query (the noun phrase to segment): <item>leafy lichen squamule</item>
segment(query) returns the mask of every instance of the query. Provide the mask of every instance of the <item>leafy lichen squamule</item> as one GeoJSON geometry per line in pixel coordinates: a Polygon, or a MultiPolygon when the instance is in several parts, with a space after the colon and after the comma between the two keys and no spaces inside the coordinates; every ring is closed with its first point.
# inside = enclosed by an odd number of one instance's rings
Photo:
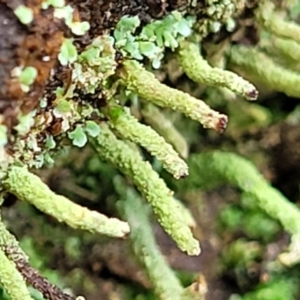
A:
{"type": "Polygon", "coordinates": [[[149,162],[143,161],[139,154],[124,142],[117,139],[107,127],[103,124],[101,133],[98,138],[91,141],[96,151],[101,158],[115,166],[123,173],[131,178],[138,189],[145,198],[150,204],[160,223],[165,230],[177,244],[180,249],[186,252],[190,255],[198,255],[200,252],[199,242],[194,238],[190,229],[186,223],[181,211],[176,204],[172,195],[172,191],[168,189],[165,183],[151,167],[149,162]]]}

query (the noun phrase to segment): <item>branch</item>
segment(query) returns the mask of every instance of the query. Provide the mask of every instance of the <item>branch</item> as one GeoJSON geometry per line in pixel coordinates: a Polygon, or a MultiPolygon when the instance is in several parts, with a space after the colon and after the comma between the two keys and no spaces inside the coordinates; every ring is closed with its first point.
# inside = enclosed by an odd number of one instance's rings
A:
{"type": "MultiPolygon", "coordinates": [[[[83,300],[85,298],[72,296],[63,292],[60,288],[52,284],[46,279],[38,273],[38,271],[31,267],[28,261],[28,258],[21,248],[20,249],[19,244],[15,237],[7,230],[4,224],[0,221],[0,251],[3,251],[11,261],[15,264],[16,268],[23,277],[26,283],[30,285],[42,293],[45,299],[54,300],[83,300]]],[[[26,300],[28,298],[19,297],[18,300],[22,299],[26,300]]],[[[18,290],[22,290],[21,285],[18,290]]]]}
{"type": "Polygon", "coordinates": [[[18,271],[15,264],[10,260],[7,257],[4,252],[0,248],[0,265],[1,263],[0,272],[0,282],[3,287],[9,295],[11,298],[11,300],[33,300],[33,299],[30,295],[24,280],[20,273],[18,271]]]}

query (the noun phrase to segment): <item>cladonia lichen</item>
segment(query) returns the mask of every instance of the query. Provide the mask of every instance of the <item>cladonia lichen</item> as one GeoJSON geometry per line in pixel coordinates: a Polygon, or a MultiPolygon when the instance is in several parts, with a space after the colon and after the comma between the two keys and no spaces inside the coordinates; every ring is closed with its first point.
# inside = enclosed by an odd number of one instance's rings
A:
{"type": "MultiPolygon", "coordinates": [[[[177,129],[163,109],[169,110],[199,123],[205,128],[221,133],[225,131],[230,116],[216,110],[203,99],[177,88],[167,70],[172,59],[178,70],[204,91],[208,85],[215,90],[228,91],[249,100],[257,100],[258,94],[257,85],[295,97],[300,97],[300,76],[292,62],[298,60],[297,52],[300,47],[300,26],[291,20],[283,20],[277,13],[276,7],[269,1],[260,1],[258,6],[253,8],[253,22],[258,29],[260,42],[256,45],[244,46],[232,32],[240,25],[239,19],[249,7],[247,0],[205,1],[190,1],[167,13],[171,4],[155,18],[135,13],[125,14],[106,28],[100,28],[100,23],[108,20],[115,10],[106,13],[101,21],[94,23],[72,3],[68,4],[63,0],[48,0],[39,5],[43,13],[52,15],[54,21],[62,22],[62,37],[47,81],[43,84],[38,82],[40,73],[27,56],[28,64],[23,63],[10,70],[9,78],[20,85],[23,99],[15,99],[19,106],[27,106],[21,102],[34,94],[33,86],[43,90],[43,95],[32,109],[19,114],[15,124],[10,125],[5,114],[0,118],[0,188],[35,206],[43,212],[72,227],[115,237],[124,237],[130,233],[128,222],[133,224],[132,240],[139,249],[149,244],[149,256],[153,257],[158,251],[153,245],[154,241],[138,240],[139,235],[149,234],[150,225],[138,229],[133,222],[136,217],[130,205],[136,205],[141,212],[144,208],[133,191],[122,204],[125,221],[107,217],[100,213],[83,207],[62,196],[53,193],[37,176],[30,172],[30,168],[41,169],[44,165],[54,163],[61,149],[69,149],[70,145],[81,148],[92,146],[96,158],[108,162],[129,179],[149,204],[157,220],[181,250],[190,255],[200,255],[200,246],[190,227],[191,216],[186,214],[163,179],[154,169],[154,159],[177,180],[189,175],[189,168],[185,160],[189,152],[184,130],[177,129]],[[222,62],[218,68],[208,61],[213,57],[222,62]],[[268,55],[269,50],[276,54],[274,58],[268,55]],[[140,150],[140,146],[147,151],[147,156],[140,150]],[[230,44],[235,37],[235,45],[230,44]]],[[[191,157],[192,164],[208,177],[200,179],[208,183],[211,176],[232,182],[256,200],[259,207],[280,221],[284,228],[293,235],[298,234],[300,226],[298,209],[291,205],[242,160],[216,152],[215,154],[191,157]],[[237,170],[241,166],[249,169],[253,177],[245,178],[237,170]],[[279,203],[286,208],[288,215],[282,213],[279,203]],[[274,206],[269,200],[273,197],[279,201],[274,206]],[[262,191],[271,198],[259,196],[262,191]]],[[[0,248],[0,261],[20,284],[19,299],[31,299],[24,291],[24,285],[12,262],[0,248]]],[[[35,22],[35,12],[30,8],[20,4],[13,12],[26,28],[35,22]]],[[[149,272],[158,295],[163,295],[167,285],[163,282],[158,284],[159,276],[154,272],[149,272]]],[[[13,295],[17,284],[8,285],[7,276],[0,282],[13,295]]],[[[171,277],[177,290],[181,292],[182,288],[175,278],[171,277]]],[[[149,269],[149,263],[142,257],[144,265],[149,269]]],[[[167,275],[170,270],[165,267],[164,271],[167,275]]]]}

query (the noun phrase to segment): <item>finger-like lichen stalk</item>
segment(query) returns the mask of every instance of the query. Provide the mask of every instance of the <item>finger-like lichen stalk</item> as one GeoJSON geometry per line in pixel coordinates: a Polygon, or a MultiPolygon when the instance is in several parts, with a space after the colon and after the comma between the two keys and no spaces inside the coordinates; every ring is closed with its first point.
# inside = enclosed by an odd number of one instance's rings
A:
{"type": "Polygon", "coordinates": [[[25,282],[22,276],[18,271],[13,261],[9,260],[3,251],[0,248],[0,284],[11,298],[11,300],[33,300],[33,299],[30,295],[25,282]]]}
{"type": "Polygon", "coordinates": [[[283,92],[288,95],[294,97],[300,97],[300,75],[295,72],[288,70],[276,63],[270,58],[264,54],[255,49],[244,47],[235,46],[231,48],[230,57],[230,66],[239,68],[241,70],[245,71],[247,75],[255,78],[269,88],[278,91],[283,92]]]}
{"type": "Polygon", "coordinates": [[[290,245],[289,246],[288,251],[286,252],[281,253],[278,257],[278,259],[283,265],[291,267],[292,266],[299,263],[300,261],[300,235],[295,235],[293,236],[292,236],[290,245]]]}
{"type": "Polygon", "coordinates": [[[263,26],[265,30],[279,37],[288,38],[300,43],[300,26],[290,21],[289,22],[282,19],[280,15],[274,11],[275,9],[275,5],[272,1],[264,0],[265,1],[260,1],[260,5],[256,12],[256,17],[259,23],[263,26]]]}
{"type": "Polygon", "coordinates": [[[43,183],[39,177],[31,173],[25,168],[25,167],[11,166],[7,172],[7,176],[3,181],[3,186],[6,190],[15,195],[21,200],[29,202],[45,213],[55,217],[58,221],[67,223],[70,227],[77,228],[114,237],[125,237],[130,231],[129,225],[126,223],[114,218],[109,218],[95,211],[91,211],[88,209],[72,202],[68,199],[62,196],[56,194],[49,189],[47,185],[43,183]]]}
{"type": "Polygon", "coordinates": [[[130,238],[132,242],[133,249],[136,255],[144,265],[150,280],[153,284],[154,290],[159,299],[170,300],[180,300],[183,288],[178,280],[168,265],[165,259],[159,250],[153,234],[147,208],[142,202],[138,195],[131,189],[123,189],[123,194],[121,197],[122,201],[118,202],[125,217],[128,221],[131,228],[131,233],[130,238]]]}
{"type": "Polygon", "coordinates": [[[249,161],[232,153],[214,151],[214,152],[192,155],[189,159],[189,163],[191,176],[182,182],[182,189],[200,188],[207,189],[212,188],[220,184],[225,183],[235,185],[252,198],[258,206],[273,218],[277,219],[289,233],[299,235],[300,233],[300,210],[278,191],[269,185],[262,175],[258,171],[249,161]]]}
{"type": "Polygon", "coordinates": [[[172,145],[182,158],[187,158],[189,150],[188,145],[186,140],[178,130],[177,130],[172,122],[155,106],[151,104],[145,104],[142,108],[141,112],[144,118],[146,123],[149,125],[162,136],[164,137],[166,141],[172,145]]]}
{"type": "Polygon", "coordinates": [[[188,176],[188,166],[179,156],[172,146],[165,141],[166,140],[150,127],[142,124],[126,110],[122,107],[118,105],[110,105],[105,111],[110,120],[108,124],[120,134],[122,138],[129,140],[142,146],[146,149],[162,163],[163,167],[177,179],[188,176]]]}
{"type": "Polygon", "coordinates": [[[186,224],[191,228],[195,228],[196,226],[196,221],[193,216],[191,210],[186,207],[179,199],[174,198],[174,201],[175,203],[181,211],[182,212],[183,218],[186,224]]]}
{"type": "Polygon", "coordinates": [[[196,82],[202,83],[213,86],[221,87],[225,87],[238,94],[250,100],[256,100],[258,93],[254,85],[244,79],[238,75],[232,72],[224,70],[219,68],[211,67],[205,59],[200,55],[199,48],[196,44],[186,41],[181,42],[177,57],[180,65],[189,78],[196,82]]]}
{"type": "Polygon", "coordinates": [[[270,42],[263,40],[260,44],[262,47],[272,54],[273,53],[279,54],[279,55],[293,63],[298,62],[300,61],[300,44],[293,40],[273,36],[270,42]]]}
{"type": "Polygon", "coordinates": [[[123,173],[131,178],[141,193],[151,205],[155,214],[157,215],[158,220],[167,233],[171,236],[181,250],[186,252],[190,255],[197,255],[200,253],[199,242],[194,238],[190,229],[186,223],[181,211],[174,200],[172,191],[168,189],[165,183],[152,168],[149,162],[143,161],[139,154],[130,147],[124,142],[117,139],[109,129],[103,124],[101,133],[97,138],[90,141],[101,158],[109,162],[118,168],[123,173]]]}
{"type": "Polygon", "coordinates": [[[128,89],[136,93],[141,97],[158,106],[170,108],[184,114],[188,117],[201,123],[206,128],[212,128],[219,131],[223,131],[225,129],[227,122],[227,116],[219,113],[213,110],[206,104],[202,101],[195,98],[186,93],[169,87],[159,82],[152,73],[147,71],[143,66],[135,61],[128,60],[123,63],[123,68],[119,70],[119,75],[123,82],[123,84],[128,89]]]}
{"type": "Polygon", "coordinates": [[[154,287],[154,291],[160,299],[167,300],[202,300],[203,298],[201,293],[196,293],[194,287],[183,288],[181,284],[167,263],[160,251],[156,243],[152,229],[150,220],[148,207],[142,203],[141,199],[134,190],[125,186],[121,180],[117,180],[117,189],[121,196],[121,201],[118,202],[118,206],[128,221],[132,230],[130,237],[132,241],[133,249],[136,255],[144,265],[148,275],[154,287]]]}

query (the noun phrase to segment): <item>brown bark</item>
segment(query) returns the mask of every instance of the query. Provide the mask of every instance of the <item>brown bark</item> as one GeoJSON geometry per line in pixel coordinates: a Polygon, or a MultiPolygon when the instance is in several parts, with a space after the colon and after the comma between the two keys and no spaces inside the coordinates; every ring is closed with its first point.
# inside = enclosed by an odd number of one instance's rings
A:
{"type": "MultiPolygon", "coordinates": [[[[70,30],[64,25],[62,20],[55,19],[53,16],[53,8],[51,7],[45,10],[41,10],[41,4],[44,0],[0,0],[0,121],[10,128],[17,123],[16,117],[19,111],[26,113],[34,109],[37,105],[39,100],[43,95],[50,76],[50,71],[57,68],[57,58],[63,38],[72,36],[70,30]],[[18,67],[25,67],[32,66],[38,71],[38,75],[31,87],[28,93],[23,92],[18,82],[18,79],[13,76],[14,71],[18,67]],[[34,11],[34,20],[30,24],[25,25],[20,22],[13,12],[20,5],[24,5],[34,11]]],[[[81,48],[85,47],[94,37],[102,34],[106,31],[110,31],[120,19],[123,15],[139,15],[143,21],[147,21],[156,16],[160,16],[164,13],[165,3],[160,0],[124,0],[120,1],[108,0],[73,0],[69,2],[75,10],[73,16],[74,20],[90,22],[90,30],[83,36],[78,37],[74,36],[79,53],[81,48]]]]}

